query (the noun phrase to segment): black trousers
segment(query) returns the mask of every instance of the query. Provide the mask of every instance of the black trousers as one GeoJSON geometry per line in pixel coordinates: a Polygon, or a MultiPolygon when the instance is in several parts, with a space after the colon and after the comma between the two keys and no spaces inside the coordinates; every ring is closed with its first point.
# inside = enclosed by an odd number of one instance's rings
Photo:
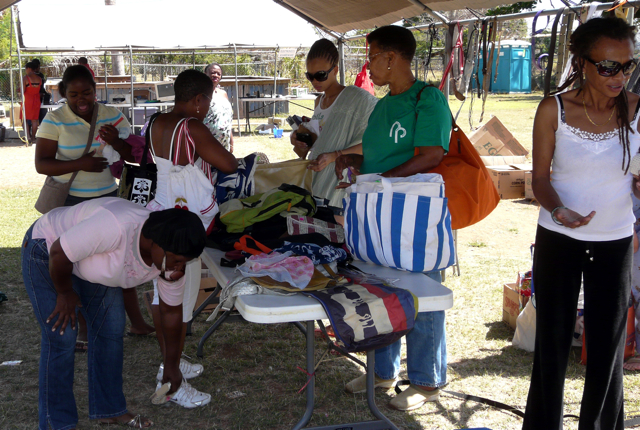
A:
{"type": "Polygon", "coordinates": [[[582,278],[584,282],[585,330],[588,354],[585,382],[580,413],[579,430],[615,430],[624,428],[623,399],[623,358],[627,311],[630,294],[633,247],[632,237],[612,241],[596,242],[580,241],[538,226],[534,256],[533,275],[537,315],[534,360],[531,382],[524,419],[523,430],[554,430],[563,428],[563,399],[564,383],[575,322],[578,297],[582,278]]]}

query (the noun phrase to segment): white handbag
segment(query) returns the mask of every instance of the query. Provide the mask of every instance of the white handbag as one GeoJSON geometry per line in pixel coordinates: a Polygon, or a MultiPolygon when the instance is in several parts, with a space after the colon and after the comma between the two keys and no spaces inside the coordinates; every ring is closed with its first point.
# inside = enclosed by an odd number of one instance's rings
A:
{"type": "Polygon", "coordinates": [[[196,214],[201,219],[206,231],[208,229],[219,210],[214,193],[214,187],[211,181],[211,166],[202,160],[202,169],[194,165],[195,144],[189,132],[188,125],[188,119],[182,119],[177,126],[177,144],[175,150],[173,141],[170,154],[174,166],[170,169],[167,190],[167,200],[169,207],[184,208],[196,214]],[[185,146],[189,162],[186,166],[178,165],[180,150],[185,146]],[[205,175],[203,169],[208,170],[209,176],[205,175]]]}
{"type": "Polygon", "coordinates": [[[529,300],[522,311],[517,318],[515,334],[513,338],[512,345],[529,352],[533,352],[535,348],[536,326],[536,310],[533,304],[534,300],[529,300]]]}
{"type": "Polygon", "coordinates": [[[404,178],[385,178],[376,174],[358,175],[356,184],[348,188],[344,203],[344,216],[345,240],[351,254],[358,259],[393,268],[417,272],[429,272],[445,269],[455,263],[454,241],[451,228],[451,220],[444,192],[444,183],[440,174],[419,174],[404,178]]]}

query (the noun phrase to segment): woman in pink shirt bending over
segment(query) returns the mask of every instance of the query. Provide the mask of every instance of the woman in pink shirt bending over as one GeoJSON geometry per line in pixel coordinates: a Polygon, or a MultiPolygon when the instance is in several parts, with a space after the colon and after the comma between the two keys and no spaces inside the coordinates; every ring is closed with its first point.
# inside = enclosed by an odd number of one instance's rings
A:
{"type": "Polygon", "coordinates": [[[162,311],[166,354],[171,358],[164,367],[164,379],[176,388],[184,385],[178,363],[181,352],[182,306],[185,264],[200,255],[205,247],[206,237],[203,225],[195,214],[178,208],[154,212],[126,200],[112,197],[90,200],[71,207],[57,208],[39,218],[26,233],[22,246],[22,270],[24,282],[41,330],[41,348],[39,378],[39,429],[73,429],[77,426],[78,417],[73,390],[77,311],[81,311],[87,321],[89,347],[88,351],[89,417],[105,424],[121,424],[136,428],[147,428],[153,425],[152,421],[128,411],[123,391],[123,337],[125,326],[123,291],[157,278],[162,311]]]}

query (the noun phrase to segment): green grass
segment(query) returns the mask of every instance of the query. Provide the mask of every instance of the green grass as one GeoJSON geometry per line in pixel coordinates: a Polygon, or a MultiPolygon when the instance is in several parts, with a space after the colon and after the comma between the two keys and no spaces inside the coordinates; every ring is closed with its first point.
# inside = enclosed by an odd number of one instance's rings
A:
{"type": "MultiPolygon", "coordinates": [[[[156,422],[155,429],[284,429],[293,427],[304,411],[305,393],[297,394],[308,378],[297,367],[305,367],[304,338],[292,325],[224,324],[206,343],[203,359],[195,358],[198,340],[210,325],[201,315],[193,325],[194,335],[186,340],[185,353],[206,367],[204,375],[192,381],[195,387],[212,394],[212,403],[204,408],[186,411],[177,407],[154,407],[149,403],[161,354],[154,338],[125,338],[125,392],[130,410],[148,416],[156,422]],[[232,400],[227,396],[236,390],[246,395],[232,400]]],[[[462,276],[455,276],[447,269],[445,285],[454,292],[454,307],[447,312],[448,389],[493,399],[524,409],[533,355],[511,346],[513,331],[502,322],[502,289],[504,283],[516,281],[517,273],[531,268],[529,245],[534,241],[538,207],[523,200],[503,201],[487,219],[458,233],[458,252],[462,276]]],[[[8,295],[10,301],[0,304],[0,360],[24,360],[20,366],[0,368],[0,429],[34,429],[37,421],[37,381],[40,335],[20,274],[19,248],[25,231],[37,216],[33,206],[38,189],[0,189],[0,290],[8,295]]],[[[408,413],[393,411],[385,406],[394,394],[378,390],[375,401],[387,416],[402,429],[457,429],[475,427],[512,430],[521,428],[522,420],[512,414],[473,402],[466,402],[444,394],[440,400],[408,413]]],[[[329,355],[316,371],[316,407],[310,426],[318,426],[373,418],[367,413],[366,395],[350,395],[343,392],[343,385],[363,371],[346,358],[329,355]]],[[[485,114],[496,114],[524,146],[530,148],[531,122],[539,96],[489,96],[485,114]]],[[[272,160],[282,160],[293,157],[288,140],[254,136],[236,138],[237,155],[258,151],[266,152],[272,160]]],[[[579,364],[580,349],[573,349],[567,373],[565,395],[565,413],[578,414],[586,369],[579,364]]],[[[75,389],[80,419],[78,429],[104,428],[88,421],[86,356],[77,355],[75,389]]],[[[640,376],[627,371],[624,378],[627,414],[640,415],[640,376]]],[[[322,356],[326,345],[317,341],[316,360],[322,356]]],[[[577,429],[577,421],[566,419],[565,429],[577,429]]],[[[474,104],[474,119],[479,113],[477,100],[474,104]]]]}

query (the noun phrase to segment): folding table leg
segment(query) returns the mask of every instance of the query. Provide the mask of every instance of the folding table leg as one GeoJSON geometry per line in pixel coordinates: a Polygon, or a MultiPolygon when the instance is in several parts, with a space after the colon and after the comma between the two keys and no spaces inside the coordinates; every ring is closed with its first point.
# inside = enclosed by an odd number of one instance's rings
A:
{"type": "Polygon", "coordinates": [[[220,316],[215,322],[207,331],[202,337],[198,345],[197,354],[198,357],[203,358],[203,347],[205,342],[211,335],[231,314],[231,309],[223,312],[220,316]]]}
{"type": "Polygon", "coordinates": [[[374,393],[375,395],[375,350],[369,350],[367,353],[367,378],[366,382],[367,388],[367,402],[370,410],[373,415],[387,425],[389,427],[383,427],[394,430],[399,430],[378,408],[375,402],[374,393]]]}
{"type": "Polygon", "coordinates": [[[307,332],[307,331],[303,325],[299,322],[291,322],[291,324],[298,328],[303,335],[304,336],[306,336],[307,332]]]}
{"type": "MultiPolygon", "coordinates": [[[[374,370],[375,366],[375,350],[367,351],[367,375],[366,379],[367,395],[367,401],[370,411],[379,420],[358,422],[343,424],[337,424],[315,427],[307,427],[303,430],[342,430],[346,429],[353,430],[398,430],[398,427],[393,424],[378,408],[375,402],[375,374],[374,370]]],[[[300,429],[309,422],[313,411],[314,395],[314,391],[307,391],[307,409],[303,417],[294,428],[294,430],[300,429]]],[[[308,373],[314,373],[314,360],[312,355],[310,362],[308,352],[307,359],[308,373]]],[[[309,335],[307,335],[307,351],[313,351],[313,342],[311,342],[311,349],[309,349],[309,335]]],[[[316,377],[312,377],[307,389],[313,390],[314,378],[316,377]]],[[[308,324],[307,333],[309,333],[309,328],[313,329],[308,324]]]]}
{"type": "Polygon", "coordinates": [[[306,326],[307,372],[311,375],[307,386],[306,387],[306,397],[307,403],[305,413],[298,423],[293,428],[293,430],[299,430],[310,421],[314,409],[315,389],[315,348],[314,321],[306,321],[306,326]]]}
{"type": "Polygon", "coordinates": [[[186,335],[191,335],[192,333],[191,327],[194,320],[208,305],[214,303],[218,303],[218,295],[221,290],[220,284],[217,284],[214,290],[204,301],[197,309],[193,312],[191,320],[187,324],[187,328],[186,335]]]}

